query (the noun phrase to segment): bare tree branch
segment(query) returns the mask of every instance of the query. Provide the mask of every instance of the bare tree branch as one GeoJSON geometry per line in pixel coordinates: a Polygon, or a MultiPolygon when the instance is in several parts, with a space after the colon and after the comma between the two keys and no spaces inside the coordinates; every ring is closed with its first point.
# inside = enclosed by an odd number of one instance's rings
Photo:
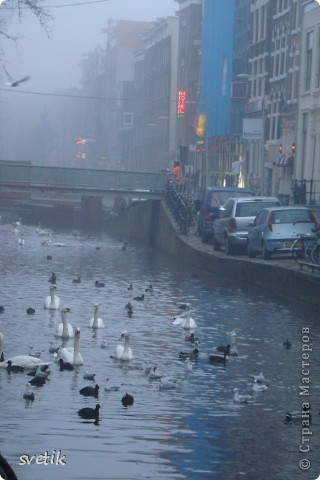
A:
{"type": "MultiPolygon", "coordinates": [[[[29,10],[38,20],[48,37],[49,37],[49,23],[54,19],[45,9],[45,8],[40,6],[42,0],[13,0],[10,8],[4,3],[3,2],[0,8],[6,8],[15,11],[16,9],[20,24],[23,20],[23,15],[22,17],[23,10],[29,10]]],[[[14,34],[8,33],[9,29],[7,21],[2,19],[0,22],[0,38],[2,37],[16,42],[17,38],[14,34]]]]}

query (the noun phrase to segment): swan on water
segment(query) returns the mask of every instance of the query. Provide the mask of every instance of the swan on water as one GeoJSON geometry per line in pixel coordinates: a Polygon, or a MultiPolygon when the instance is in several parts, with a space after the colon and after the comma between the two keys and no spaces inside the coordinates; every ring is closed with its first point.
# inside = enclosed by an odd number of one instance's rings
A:
{"type": "Polygon", "coordinates": [[[55,292],[57,288],[55,285],[50,285],[50,295],[46,297],[44,307],[45,309],[56,310],[60,308],[60,299],[56,294],[55,296],[55,292]]]}
{"type": "Polygon", "coordinates": [[[17,355],[19,356],[12,357],[2,362],[0,362],[0,368],[6,368],[8,367],[8,363],[9,361],[12,366],[20,366],[24,368],[25,369],[33,369],[39,365],[41,366],[46,365],[50,365],[51,363],[52,362],[47,362],[41,361],[41,359],[27,355],[17,355]]]}
{"type": "Polygon", "coordinates": [[[68,307],[66,307],[61,310],[61,316],[62,322],[58,324],[55,335],[56,337],[60,337],[65,339],[74,337],[74,331],[72,325],[68,323],[67,318],[67,314],[71,312],[71,309],[68,307]]]}
{"type": "Polygon", "coordinates": [[[0,359],[2,358],[3,360],[0,361],[0,368],[8,368],[8,361],[10,361],[10,364],[20,366],[25,368],[23,369],[35,369],[38,365],[42,366],[49,365],[53,362],[47,362],[43,361],[39,358],[28,355],[20,355],[4,360],[3,349],[4,337],[2,333],[0,333],[0,359]]]}
{"type": "Polygon", "coordinates": [[[51,232],[48,232],[47,235],[47,240],[43,241],[42,244],[44,246],[50,246],[63,247],[67,246],[65,244],[58,242],[54,242],[52,241],[52,237],[51,232]]]}
{"type": "Polygon", "coordinates": [[[78,366],[83,365],[84,362],[79,349],[80,337],[80,329],[76,328],[74,332],[74,346],[72,347],[62,347],[58,352],[56,360],[59,361],[61,358],[65,363],[69,363],[72,365],[78,366]]]}
{"type": "Polygon", "coordinates": [[[102,328],[105,326],[103,321],[99,316],[99,306],[100,305],[96,304],[94,306],[94,315],[90,320],[90,327],[95,329],[98,328],[102,328]]]}
{"type": "Polygon", "coordinates": [[[120,344],[116,346],[113,358],[119,359],[120,360],[127,361],[133,359],[133,355],[132,350],[129,346],[130,341],[129,332],[125,331],[121,333],[120,340],[125,340],[125,344],[124,345],[120,344]]]}
{"type": "Polygon", "coordinates": [[[187,315],[179,317],[175,317],[173,323],[171,324],[176,325],[180,325],[185,329],[189,330],[197,328],[197,325],[195,321],[191,316],[192,315],[188,314],[187,315]]]}

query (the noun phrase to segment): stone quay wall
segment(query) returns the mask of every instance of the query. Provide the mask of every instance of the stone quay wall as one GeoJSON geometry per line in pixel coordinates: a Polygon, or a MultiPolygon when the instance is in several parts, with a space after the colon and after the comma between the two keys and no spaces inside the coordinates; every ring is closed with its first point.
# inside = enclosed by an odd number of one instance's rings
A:
{"type": "Polygon", "coordinates": [[[131,238],[138,239],[164,251],[194,268],[200,269],[218,276],[223,276],[240,284],[245,285],[272,292],[278,296],[297,302],[306,304],[312,308],[320,306],[320,273],[311,273],[309,269],[301,271],[299,266],[295,262],[288,258],[281,261],[275,256],[267,262],[261,258],[250,259],[244,255],[232,256],[227,256],[222,252],[214,252],[212,246],[204,246],[199,238],[191,235],[181,235],[179,229],[166,206],[164,201],[152,200],[139,203],[127,209],[117,217],[108,218],[106,225],[107,232],[120,236],[127,240],[131,238]]]}

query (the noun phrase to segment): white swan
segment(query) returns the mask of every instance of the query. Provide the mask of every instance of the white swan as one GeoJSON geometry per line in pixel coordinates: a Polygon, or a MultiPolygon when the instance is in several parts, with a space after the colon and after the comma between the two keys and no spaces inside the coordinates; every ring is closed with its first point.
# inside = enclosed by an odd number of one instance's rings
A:
{"type": "Polygon", "coordinates": [[[25,369],[33,369],[37,367],[38,365],[42,366],[51,364],[51,362],[43,362],[40,358],[34,357],[27,355],[17,355],[19,356],[12,357],[2,362],[0,362],[0,368],[7,368],[8,364],[10,360],[13,366],[17,365],[22,367],[25,369]]]}
{"type": "Polygon", "coordinates": [[[115,354],[114,358],[121,360],[126,361],[133,359],[133,356],[132,349],[129,347],[130,339],[129,335],[127,331],[125,331],[121,333],[120,340],[125,339],[125,344],[123,345],[119,344],[115,349],[115,354]]]}
{"type": "Polygon", "coordinates": [[[84,364],[83,359],[81,355],[79,350],[80,334],[80,329],[76,328],[74,332],[74,347],[62,347],[58,352],[56,359],[58,361],[62,358],[63,362],[73,364],[71,365],[79,366],[84,364]]]}
{"type": "Polygon", "coordinates": [[[62,322],[58,324],[55,335],[56,337],[60,337],[65,339],[74,337],[74,331],[72,325],[68,323],[67,318],[67,313],[71,313],[71,309],[68,307],[66,307],[61,310],[61,314],[62,322]]]}
{"type": "Polygon", "coordinates": [[[50,295],[46,297],[44,307],[45,309],[56,310],[60,308],[60,299],[56,294],[55,296],[55,292],[57,288],[55,285],[51,285],[50,288],[50,295]]]}
{"type": "Polygon", "coordinates": [[[94,328],[95,329],[100,328],[104,328],[105,325],[104,324],[103,320],[98,316],[99,312],[99,306],[100,305],[96,304],[94,306],[94,315],[90,320],[90,327],[94,328]]]}
{"type": "Polygon", "coordinates": [[[51,232],[48,232],[47,235],[48,236],[47,240],[43,241],[42,244],[44,246],[50,246],[63,247],[67,246],[65,244],[58,242],[54,242],[52,241],[52,237],[51,232]]]}
{"type": "Polygon", "coordinates": [[[11,360],[13,366],[16,365],[24,367],[26,369],[35,369],[38,365],[42,366],[49,365],[53,362],[43,362],[40,358],[29,355],[20,355],[4,360],[3,347],[4,342],[3,340],[4,336],[0,331],[0,368],[7,368],[8,364],[7,361],[11,360]]]}
{"type": "Polygon", "coordinates": [[[182,317],[178,317],[174,318],[173,325],[180,325],[185,329],[193,329],[197,328],[197,325],[195,321],[191,316],[192,315],[188,314],[182,317]]]}

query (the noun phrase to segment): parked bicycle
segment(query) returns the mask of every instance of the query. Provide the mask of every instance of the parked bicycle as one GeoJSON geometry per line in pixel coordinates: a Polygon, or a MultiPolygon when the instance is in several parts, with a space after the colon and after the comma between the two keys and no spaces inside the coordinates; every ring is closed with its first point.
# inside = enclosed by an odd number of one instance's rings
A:
{"type": "Polygon", "coordinates": [[[199,212],[197,212],[194,210],[192,210],[190,215],[188,228],[189,232],[193,235],[198,235],[199,231],[199,212]]]}
{"type": "Polygon", "coordinates": [[[191,234],[192,235],[198,235],[199,233],[199,210],[196,209],[196,206],[194,201],[192,197],[188,197],[187,202],[186,200],[187,214],[187,232],[191,234]]]}
{"type": "Polygon", "coordinates": [[[312,229],[313,234],[308,234],[300,235],[294,242],[292,246],[292,255],[295,261],[299,262],[299,261],[303,260],[308,263],[318,265],[320,265],[320,227],[316,227],[318,228],[312,229]]]}
{"type": "Polygon", "coordinates": [[[189,195],[179,192],[177,188],[176,182],[168,182],[166,193],[166,202],[180,229],[181,233],[185,234],[189,233],[193,235],[198,234],[198,216],[193,199],[189,195]]]}

